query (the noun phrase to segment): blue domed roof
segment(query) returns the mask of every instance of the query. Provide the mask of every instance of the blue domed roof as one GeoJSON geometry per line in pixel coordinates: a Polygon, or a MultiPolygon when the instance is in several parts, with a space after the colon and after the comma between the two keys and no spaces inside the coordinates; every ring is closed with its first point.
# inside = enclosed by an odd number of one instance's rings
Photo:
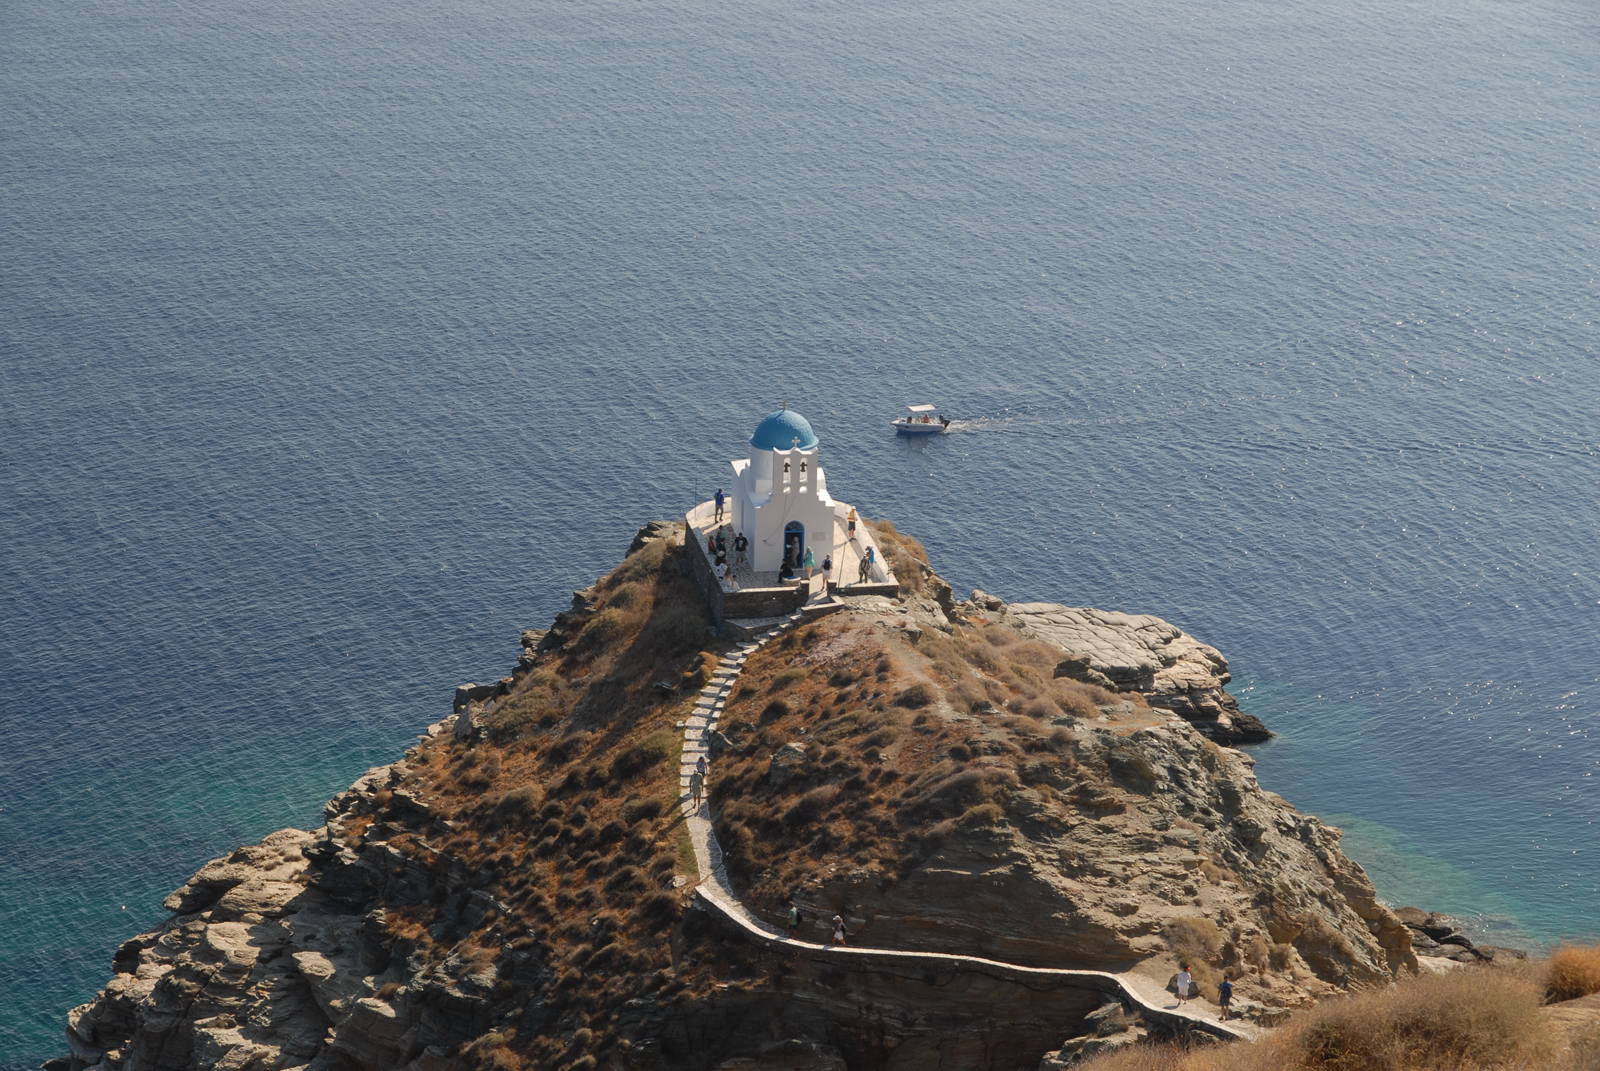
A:
{"type": "Polygon", "coordinates": [[[809,450],[817,448],[819,441],[808,421],[801,414],[785,408],[771,413],[762,420],[749,441],[751,446],[756,449],[779,450],[794,449],[796,437],[800,449],[809,450]]]}

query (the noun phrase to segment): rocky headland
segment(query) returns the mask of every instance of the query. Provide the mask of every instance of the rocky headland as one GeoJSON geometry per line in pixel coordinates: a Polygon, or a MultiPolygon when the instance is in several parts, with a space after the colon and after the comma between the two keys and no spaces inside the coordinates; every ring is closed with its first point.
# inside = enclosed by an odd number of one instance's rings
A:
{"type": "Polygon", "coordinates": [[[208,864],[164,901],[171,918],[116,950],[107,987],[67,1018],[68,1051],[50,1071],[513,1068],[754,1071],[1056,1067],[1095,1050],[1194,1025],[1157,1009],[1180,959],[1190,962],[1205,995],[1227,971],[1253,1024],[1272,1024],[1324,996],[1418,970],[1414,942],[1467,954],[1435,920],[1402,918],[1378,902],[1365,872],[1340,852],[1340,833],[1260,787],[1239,744],[1267,735],[1224,689],[1230,678],[1223,655],[1160,619],[1038,603],[1006,604],[979,591],[959,603],[917,543],[884,524],[874,531],[900,578],[899,596],[833,600],[749,645],[715,638],[675,525],[645,527],[623,561],[545,629],[529,629],[509,677],[457,690],[455,709],[398,762],[372,770],[327,804],[320,828],[281,831],[208,864]],[[706,846],[691,835],[689,814],[715,833],[714,868],[757,928],[739,925],[705,893],[706,846]],[[685,807],[684,765],[703,745],[711,761],[707,810],[685,807]],[[851,957],[823,951],[835,914],[845,919],[851,957]],[[791,906],[800,910],[799,945],[765,934],[785,928],[791,906]]]}

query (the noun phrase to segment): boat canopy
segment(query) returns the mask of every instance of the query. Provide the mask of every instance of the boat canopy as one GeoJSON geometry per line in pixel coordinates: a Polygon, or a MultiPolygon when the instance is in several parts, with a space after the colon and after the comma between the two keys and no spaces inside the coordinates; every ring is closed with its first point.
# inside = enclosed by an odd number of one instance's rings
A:
{"type": "Polygon", "coordinates": [[[937,407],[933,405],[922,404],[924,405],[911,405],[907,407],[909,412],[914,413],[930,413],[935,412],[937,407]]]}

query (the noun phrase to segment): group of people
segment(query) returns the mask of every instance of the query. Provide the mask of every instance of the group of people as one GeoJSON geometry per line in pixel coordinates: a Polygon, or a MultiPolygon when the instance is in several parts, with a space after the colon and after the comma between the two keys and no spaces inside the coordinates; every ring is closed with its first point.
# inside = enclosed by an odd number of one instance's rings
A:
{"type": "MultiPolygon", "coordinates": [[[[798,939],[802,920],[801,914],[797,905],[791,903],[788,913],[786,922],[787,938],[792,939],[798,939]]],[[[844,921],[841,915],[836,914],[832,920],[833,929],[831,943],[835,947],[843,947],[846,942],[846,930],[844,921]]]]}
{"type": "MultiPolygon", "coordinates": [[[[742,531],[729,540],[730,526],[723,523],[726,499],[723,489],[718,488],[714,497],[716,531],[707,537],[707,552],[713,559],[715,575],[726,591],[737,590],[736,567],[748,563],[749,541],[742,531]],[[730,542],[734,557],[731,565],[728,558],[730,542]]],[[[808,584],[819,567],[811,547],[790,546],[786,550],[779,574],[780,581],[787,582],[801,575],[808,584]]],[[[858,564],[858,583],[867,583],[876,562],[876,548],[867,544],[858,564]]],[[[834,568],[833,558],[829,554],[824,556],[820,566],[825,591],[831,582],[834,568]]],[[[847,513],[847,538],[854,542],[859,518],[853,506],[847,513]]]]}
{"type": "MultiPolygon", "coordinates": [[[[1193,983],[1193,977],[1186,962],[1180,964],[1180,972],[1174,978],[1174,986],[1180,1007],[1186,1004],[1190,998],[1190,990],[1193,983]]],[[[1225,973],[1218,985],[1218,1001],[1221,1011],[1220,1020],[1227,1021],[1230,1017],[1234,986],[1225,973]]]]}
{"type": "Polygon", "coordinates": [[[728,525],[721,525],[713,535],[707,537],[707,551],[713,559],[715,574],[726,590],[737,590],[735,567],[746,563],[749,541],[741,531],[731,541],[731,546],[734,556],[732,564],[728,560],[730,541],[727,537],[729,529],[728,525]]]}

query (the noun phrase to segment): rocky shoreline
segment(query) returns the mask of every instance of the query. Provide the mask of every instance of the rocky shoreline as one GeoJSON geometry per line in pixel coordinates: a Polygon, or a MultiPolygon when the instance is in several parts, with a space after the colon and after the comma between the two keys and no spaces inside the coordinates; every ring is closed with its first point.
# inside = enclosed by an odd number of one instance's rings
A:
{"type": "MultiPolygon", "coordinates": [[[[1044,996],[995,978],[843,971],[741,943],[695,907],[693,861],[659,851],[677,828],[647,794],[628,798],[653,726],[680,723],[714,670],[703,640],[626,673],[602,668],[640,648],[616,623],[648,577],[636,562],[659,562],[657,632],[689,620],[664,594],[691,592],[671,523],[642,528],[620,570],[579,593],[549,629],[526,629],[516,669],[496,684],[458,688],[453,711],[398,763],[373,769],[328,803],[321,828],[281,831],[208,864],[164,901],[173,917],[118,948],[107,987],[68,1016],[68,1053],[47,1071],[449,1071],[455,1069],[810,1071],[919,1066],[941,1051],[964,1067],[1031,1067],[1142,1036],[1152,1027],[1098,992],[1044,996]]],[[[1271,735],[1230,697],[1223,655],[1161,619],[1038,603],[1007,604],[978,590],[959,604],[929,566],[896,542],[896,574],[914,578],[899,597],[845,600],[795,648],[777,648],[741,697],[783,687],[786,702],[751,699],[754,721],[732,720],[707,743],[719,763],[760,762],[761,782],[745,794],[796,815],[813,800],[894,788],[908,816],[933,805],[917,784],[990,785],[985,804],[919,832],[879,861],[863,850],[796,882],[813,922],[839,911],[867,946],[979,956],[1021,965],[1128,970],[1159,995],[1183,947],[1250,974],[1240,998],[1269,1022],[1322,996],[1417,969],[1416,949],[1455,961],[1489,957],[1437,916],[1400,917],[1379,903],[1363,871],[1339,851],[1339,833],[1260,788],[1238,743],[1271,735]],[[1051,684],[1098,703],[1042,724],[1026,691],[1003,707],[942,673],[966,674],[944,651],[993,642],[1060,652],[1033,685],[1003,668],[972,678],[992,695],[1051,684]],[[804,689],[866,705],[826,727],[796,728],[786,744],[772,733],[805,711],[804,689]],[[840,735],[855,718],[882,727],[857,745],[840,735]]],[[[780,913],[753,885],[751,909],[780,913]]]]}

